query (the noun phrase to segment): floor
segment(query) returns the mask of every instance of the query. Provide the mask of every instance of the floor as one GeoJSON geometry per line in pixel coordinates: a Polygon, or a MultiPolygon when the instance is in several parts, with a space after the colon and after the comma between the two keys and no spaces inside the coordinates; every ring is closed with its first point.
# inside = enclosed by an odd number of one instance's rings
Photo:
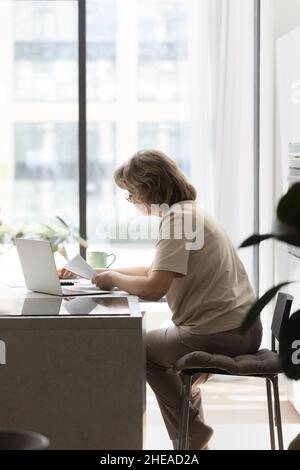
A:
{"type": "MultiPolygon", "coordinates": [[[[206,422],[214,428],[214,434],[209,445],[210,449],[215,450],[238,449],[243,450],[258,449],[270,449],[268,422],[268,417],[265,386],[265,381],[260,379],[253,379],[215,376],[201,387],[203,398],[204,410],[206,422]]],[[[156,399],[150,388],[147,384],[146,444],[145,449],[151,450],[172,449],[172,445],[164,425],[156,399]]],[[[284,444],[285,448],[300,431],[300,416],[284,394],[286,390],[285,384],[280,387],[281,392],[281,406],[283,422],[284,444]]],[[[171,325],[171,316],[167,304],[147,303],[145,305],[146,314],[146,331],[171,325]]]]}
{"type": "MultiPolygon", "coordinates": [[[[203,398],[206,421],[214,428],[214,434],[209,445],[210,449],[215,450],[238,449],[269,449],[269,442],[268,419],[264,381],[257,379],[213,378],[202,386],[203,398]]],[[[173,449],[164,426],[155,397],[151,389],[147,385],[147,414],[146,449],[173,449]]],[[[284,396],[281,396],[284,438],[285,448],[300,431],[300,416],[284,396]]]]}

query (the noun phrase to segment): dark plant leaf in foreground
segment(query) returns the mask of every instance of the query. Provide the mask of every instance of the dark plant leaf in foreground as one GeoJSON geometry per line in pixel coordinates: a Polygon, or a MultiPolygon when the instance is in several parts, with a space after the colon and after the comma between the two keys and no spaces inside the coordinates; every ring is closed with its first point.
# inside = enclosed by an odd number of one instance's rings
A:
{"type": "Polygon", "coordinates": [[[265,240],[273,238],[291,245],[299,247],[300,245],[300,230],[292,229],[286,232],[275,233],[261,234],[254,234],[249,237],[244,241],[242,243],[239,248],[244,248],[259,244],[260,243],[265,240]]]}
{"type": "Polygon", "coordinates": [[[259,299],[252,305],[247,315],[240,328],[240,333],[245,333],[254,322],[259,316],[264,307],[268,304],[281,288],[293,282],[285,282],[271,288],[259,299]]]}
{"type": "Polygon", "coordinates": [[[292,186],[287,193],[283,196],[279,202],[277,209],[277,215],[280,220],[281,221],[289,226],[293,227],[300,231],[300,182],[297,182],[292,186]]]}
{"type": "Polygon", "coordinates": [[[251,246],[258,244],[263,241],[274,237],[274,234],[270,233],[268,234],[254,234],[249,237],[245,240],[243,241],[239,248],[243,248],[251,246]]]}
{"type": "Polygon", "coordinates": [[[300,450],[300,433],[295,436],[295,437],[290,443],[287,450],[300,450]]]}
{"type": "Polygon", "coordinates": [[[276,234],[274,238],[282,242],[288,243],[287,244],[295,246],[300,247],[300,231],[296,231],[298,232],[292,232],[284,234],[277,235],[276,234]]]}

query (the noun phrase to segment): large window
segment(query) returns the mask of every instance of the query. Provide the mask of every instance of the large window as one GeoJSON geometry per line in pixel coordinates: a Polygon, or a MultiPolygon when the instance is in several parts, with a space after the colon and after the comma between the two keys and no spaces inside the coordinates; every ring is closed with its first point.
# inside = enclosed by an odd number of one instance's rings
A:
{"type": "MultiPolygon", "coordinates": [[[[159,148],[176,158],[186,172],[190,173],[189,76],[189,20],[191,1],[183,0],[86,0],[87,104],[87,226],[89,242],[95,244],[105,241],[104,224],[126,223],[127,204],[115,187],[112,178],[114,168],[140,148],[159,148]]],[[[2,123],[1,135],[4,151],[0,157],[1,201],[2,217],[27,222],[57,213],[65,217],[73,224],[78,225],[78,4],[77,0],[2,0],[0,4],[0,30],[2,49],[5,53],[1,54],[2,90],[6,90],[1,97],[2,123]]],[[[122,243],[130,241],[123,238],[122,243]]]]}
{"type": "Polygon", "coordinates": [[[143,0],[138,2],[138,95],[140,100],[155,102],[175,102],[189,99],[188,92],[188,33],[189,31],[188,12],[191,2],[177,1],[151,1],[143,0]]]}
{"type": "MultiPolygon", "coordinates": [[[[254,1],[184,0],[86,0],[86,122],[87,161],[86,210],[88,243],[92,249],[113,244],[113,248],[126,248],[133,241],[145,251],[151,246],[151,240],[136,238],[129,227],[137,223],[137,214],[113,182],[114,169],[139,149],[150,148],[160,149],[175,159],[197,188],[203,204],[225,222],[225,228],[244,237],[251,233],[251,212],[244,210],[245,204],[235,205],[237,186],[232,175],[240,171],[236,181],[242,181],[246,204],[252,199],[252,182],[244,182],[243,175],[251,174],[251,142],[253,133],[251,128],[252,84],[250,77],[253,46],[251,32],[254,1]],[[233,123],[243,123],[243,129],[236,133],[229,125],[233,123]],[[240,217],[247,212],[248,226],[240,217]]],[[[33,222],[57,214],[79,227],[79,176],[78,99],[79,44],[78,35],[78,0],[0,0],[0,68],[1,72],[0,109],[1,122],[0,131],[0,221],[33,222]]],[[[146,227],[150,220],[139,216],[140,227],[146,227]]]]}
{"type": "Polygon", "coordinates": [[[77,101],[77,2],[73,0],[54,1],[50,0],[37,1],[31,0],[4,2],[11,3],[10,12],[13,16],[14,32],[14,55],[15,97],[18,101],[36,102],[71,101],[77,101]]]}
{"type": "Polygon", "coordinates": [[[40,221],[54,214],[65,215],[71,224],[78,225],[78,87],[77,80],[78,72],[77,1],[24,0],[20,1],[5,0],[0,2],[1,80],[1,135],[2,151],[0,157],[0,174],[1,218],[18,223],[26,223],[40,221]]]}
{"type": "MultiPolygon", "coordinates": [[[[88,147],[87,223],[88,237],[91,244],[103,243],[109,237],[111,243],[128,244],[135,238],[135,243],[145,246],[145,229],[140,237],[135,237],[128,226],[127,236],[123,232],[127,224],[136,223],[137,215],[114,185],[113,180],[113,171],[116,166],[131,156],[136,150],[146,148],[157,148],[169,154],[179,162],[185,172],[190,173],[191,147],[190,143],[189,52],[189,22],[192,2],[184,0],[97,0],[87,0],[87,112],[88,124],[98,129],[98,142],[89,142],[88,147]]],[[[148,219],[141,216],[138,221],[142,226],[148,224],[148,219]]]]}
{"type": "Polygon", "coordinates": [[[111,102],[116,100],[117,96],[116,48],[117,30],[117,0],[87,1],[86,8],[86,22],[87,28],[86,32],[87,48],[87,79],[88,83],[87,92],[87,99],[91,102],[111,102]]]}

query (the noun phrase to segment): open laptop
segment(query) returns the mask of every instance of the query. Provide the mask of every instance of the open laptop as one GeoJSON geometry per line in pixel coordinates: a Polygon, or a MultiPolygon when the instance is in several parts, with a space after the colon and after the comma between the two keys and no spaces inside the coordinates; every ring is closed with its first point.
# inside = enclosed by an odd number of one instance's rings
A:
{"type": "Polygon", "coordinates": [[[80,287],[75,285],[74,286],[62,287],[57,271],[51,246],[49,241],[43,240],[33,240],[18,238],[16,241],[16,245],[22,269],[26,287],[30,290],[34,291],[63,297],[66,296],[73,296],[94,294],[103,294],[110,293],[110,291],[101,290],[93,285],[80,287]]]}

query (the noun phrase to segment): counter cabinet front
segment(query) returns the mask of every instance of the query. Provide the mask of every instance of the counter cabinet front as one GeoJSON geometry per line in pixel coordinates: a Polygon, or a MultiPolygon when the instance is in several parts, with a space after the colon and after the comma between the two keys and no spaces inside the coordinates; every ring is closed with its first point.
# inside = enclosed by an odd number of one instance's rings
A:
{"type": "Polygon", "coordinates": [[[50,441],[50,449],[142,449],[145,436],[145,373],[146,367],[145,344],[145,316],[139,309],[137,300],[130,298],[130,314],[106,313],[102,316],[90,315],[80,315],[60,316],[39,314],[36,308],[32,317],[27,305],[26,317],[16,312],[0,315],[0,339],[5,346],[5,364],[0,365],[0,427],[10,429],[27,429],[45,434],[50,441]]]}

